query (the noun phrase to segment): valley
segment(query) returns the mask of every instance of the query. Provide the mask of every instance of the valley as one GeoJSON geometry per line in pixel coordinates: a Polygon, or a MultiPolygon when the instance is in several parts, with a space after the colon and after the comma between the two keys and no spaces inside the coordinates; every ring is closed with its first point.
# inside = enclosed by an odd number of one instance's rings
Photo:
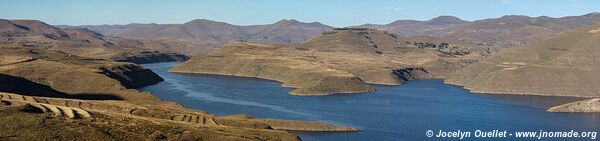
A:
{"type": "MultiPolygon", "coordinates": [[[[422,134],[427,131],[486,130],[532,131],[543,130],[578,130],[594,132],[599,129],[600,93],[600,14],[594,11],[572,16],[530,16],[506,14],[502,16],[487,15],[487,18],[459,17],[436,13],[436,17],[417,20],[401,18],[382,24],[360,23],[355,25],[354,19],[337,21],[337,27],[325,24],[340,18],[359,17],[378,9],[358,12],[358,7],[331,20],[321,17],[309,8],[300,10],[289,7],[277,8],[302,13],[314,13],[294,19],[287,19],[284,12],[272,12],[249,16],[242,12],[268,10],[255,7],[245,10],[241,4],[213,6],[201,10],[218,10],[223,7],[239,14],[216,18],[212,16],[189,16],[193,11],[200,15],[208,13],[218,15],[226,13],[198,12],[196,7],[186,9],[170,8],[153,9],[164,13],[155,12],[145,9],[108,18],[118,20],[132,13],[147,15],[168,15],[172,21],[138,15],[137,20],[107,24],[98,21],[112,22],[101,15],[119,10],[106,10],[77,18],[68,13],[17,18],[19,14],[45,14],[41,12],[1,13],[0,21],[0,140],[254,140],[273,141],[304,140],[445,140],[422,134]],[[67,19],[91,24],[68,24],[67,19]],[[156,23],[131,21],[162,21],[156,23]],[[173,14],[181,10],[187,13],[173,14]]],[[[379,8],[381,15],[368,15],[374,19],[411,8],[379,8]]],[[[148,9],[165,6],[149,0],[153,5],[139,4],[148,9]]],[[[0,2],[0,11],[11,7],[0,2]]],[[[347,8],[342,5],[328,8],[347,8]]],[[[570,138],[564,140],[578,140],[582,138],[570,138]]]]}

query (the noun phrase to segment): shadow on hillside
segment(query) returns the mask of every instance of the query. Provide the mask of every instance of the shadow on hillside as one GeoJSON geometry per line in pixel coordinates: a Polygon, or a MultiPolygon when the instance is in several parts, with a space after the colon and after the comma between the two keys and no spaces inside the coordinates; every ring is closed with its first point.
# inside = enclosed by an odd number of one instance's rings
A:
{"type": "Polygon", "coordinates": [[[54,90],[49,86],[41,84],[34,82],[21,77],[12,76],[4,74],[0,74],[0,92],[12,93],[30,96],[52,97],[55,98],[65,98],[87,100],[123,100],[121,97],[109,94],[78,94],[72,95],[54,90]]]}
{"type": "Polygon", "coordinates": [[[109,94],[105,94],[91,93],[78,93],[80,94],[68,95],[70,96],[66,98],[76,99],[85,100],[123,100],[121,97],[109,94]]]}

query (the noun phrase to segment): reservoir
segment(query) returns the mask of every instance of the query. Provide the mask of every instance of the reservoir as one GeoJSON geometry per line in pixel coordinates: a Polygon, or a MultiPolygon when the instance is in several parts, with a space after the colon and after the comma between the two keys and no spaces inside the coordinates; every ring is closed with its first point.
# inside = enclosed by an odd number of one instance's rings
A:
{"type": "MultiPolygon", "coordinates": [[[[521,131],[562,131],[567,132],[571,130],[580,131],[600,131],[600,114],[558,113],[545,112],[547,108],[551,106],[578,100],[574,98],[558,97],[525,96],[503,95],[474,94],[460,87],[445,84],[440,80],[425,80],[409,81],[406,85],[394,86],[372,85],[378,91],[364,94],[348,94],[325,96],[301,97],[288,94],[293,89],[281,87],[281,83],[263,79],[214,75],[170,73],[166,71],[179,63],[144,64],[166,80],[156,85],[144,87],[139,90],[150,92],[163,100],[174,101],[190,108],[205,111],[218,116],[237,114],[247,114],[257,118],[287,119],[317,121],[360,128],[360,132],[293,132],[306,141],[347,140],[458,140],[458,138],[430,138],[425,135],[428,130],[439,131],[469,131],[474,132],[478,130],[491,132],[496,130],[512,132],[521,131]]],[[[548,138],[544,140],[591,140],[588,138],[548,138]]],[[[469,140],[489,140],[495,138],[469,138],[469,140]]],[[[537,140],[537,138],[530,138],[521,140],[537,140]]],[[[518,140],[513,138],[499,140],[518,140]]]]}

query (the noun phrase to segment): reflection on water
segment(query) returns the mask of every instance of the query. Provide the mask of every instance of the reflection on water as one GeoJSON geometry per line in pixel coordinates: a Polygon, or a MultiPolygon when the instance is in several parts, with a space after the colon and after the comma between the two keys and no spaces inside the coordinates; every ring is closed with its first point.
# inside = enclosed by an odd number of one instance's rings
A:
{"type": "Polygon", "coordinates": [[[545,111],[547,107],[561,103],[577,100],[572,98],[556,97],[499,95],[473,94],[459,87],[445,84],[438,80],[410,81],[407,85],[397,86],[387,86],[373,85],[379,91],[370,93],[309,97],[300,97],[287,94],[293,89],[281,87],[281,83],[260,79],[212,75],[170,74],[166,71],[177,63],[144,64],[166,80],[156,85],[145,87],[141,91],[149,91],[162,99],[175,101],[187,107],[206,111],[216,115],[247,114],[260,118],[290,119],[323,121],[334,124],[351,126],[361,128],[361,132],[341,133],[318,133],[296,132],[304,140],[421,140],[432,139],[425,136],[426,130],[493,130],[526,131],[552,130],[561,131],[567,130],[598,131],[600,127],[600,115],[594,114],[576,114],[550,113],[545,111]]]}
{"type": "MultiPolygon", "coordinates": [[[[288,113],[289,114],[294,114],[306,116],[314,116],[306,113],[297,112],[293,110],[290,110],[284,107],[273,105],[264,104],[250,101],[218,97],[214,95],[216,93],[209,93],[195,92],[191,85],[187,85],[183,82],[178,80],[169,78],[165,78],[166,85],[175,91],[179,91],[185,94],[186,97],[188,97],[199,100],[208,100],[211,102],[218,102],[236,105],[241,106],[251,106],[270,109],[275,111],[288,113]]],[[[219,88],[215,87],[199,84],[202,86],[213,88],[219,88]]]]}

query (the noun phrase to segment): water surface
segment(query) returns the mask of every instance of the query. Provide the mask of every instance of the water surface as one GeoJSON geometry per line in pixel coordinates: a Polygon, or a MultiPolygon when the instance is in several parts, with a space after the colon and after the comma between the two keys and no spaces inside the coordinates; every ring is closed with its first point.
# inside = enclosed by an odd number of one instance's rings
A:
{"type": "MultiPolygon", "coordinates": [[[[139,89],[149,91],[164,100],[175,101],[189,108],[202,110],[219,116],[235,114],[248,114],[254,117],[261,118],[287,119],[321,121],[333,124],[352,126],[363,130],[358,132],[332,133],[320,133],[296,132],[305,141],[322,140],[441,140],[433,138],[427,138],[424,133],[428,130],[460,130],[464,131],[487,130],[530,131],[544,130],[549,131],[600,131],[600,115],[594,114],[579,114],[551,113],[544,111],[550,106],[575,100],[570,98],[560,97],[518,96],[474,94],[456,86],[444,84],[441,80],[426,80],[412,81],[402,86],[385,86],[373,85],[378,91],[370,93],[311,97],[301,97],[288,94],[292,89],[281,87],[281,83],[273,81],[253,78],[214,75],[184,74],[170,73],[166,71],[179,63],[144,64],[166,80],[158,84],[139,89]]],[[[577,138],[579,140],[588,138],[577,138]]]]}

